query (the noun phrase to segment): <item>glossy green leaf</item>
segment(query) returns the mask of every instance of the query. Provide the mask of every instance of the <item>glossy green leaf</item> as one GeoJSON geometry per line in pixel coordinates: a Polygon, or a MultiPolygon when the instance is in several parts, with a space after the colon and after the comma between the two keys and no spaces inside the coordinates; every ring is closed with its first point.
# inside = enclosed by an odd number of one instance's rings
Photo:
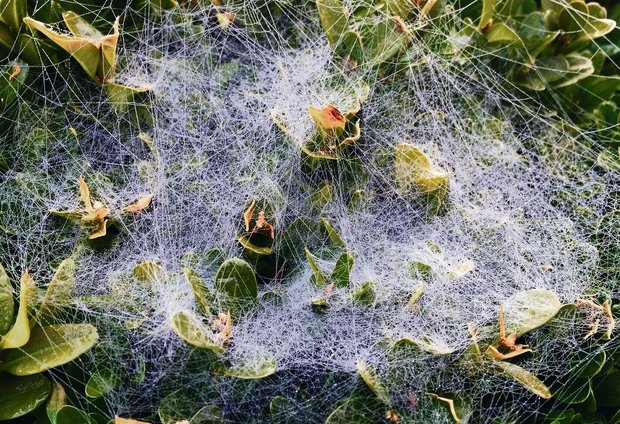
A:
{"type": "Polygon", "coordinates": [[[85,412],[70,405],[65,405],[57,412],[56,416],[56,420],[55,424],[96,424],[85,412]]]}
{"type": "Polygon", "coordinates": [[[237,366],[228,369],[225,373],[229,376],[241,379],[262,379],[275,373],[277,368],[277,363],[275,358],[271,355],[264,355],[247,361],[237,366]]]}
{"type": "Polygon", "coordinates": [[[28,12],[26,0],[0,0],[0,21],[1,21],[8,25],[15,34],[20,30],[23,18],[27,16],[28,12]]]}
{"type": "Polygon", "coordinates": [[[34,410],[44,402],[49,395],[51,388],[51,384],[42,374],[35,374],[35,375],[23,377],[7,376],[3,375],[0,379],[0,421],[11,420],[24,415],[34,410]]]}
{"type": "Polygon", "coordinates": [[[211,308],[212,297],[207,287],[198,274],[193,270],[189,268],[183,268],[183,273],[194,295],[195,300],[203,314],[208,317],[212,315],[211,308]]]}
{"type": "Polygon", "coordinates": [[[30,375],[44,371],[72,361],[90,349],[98,341],[98,333],[95,327],[90,324],[59,324],[32,329],[29,342],[20,348],[3,352],[0,370],[16,375],[30,375]]]}
{"type": "Polygon", "coordinates": [[[354,264],[354,258],[352,254],[348,252],[344,252],[338,259],[330,277],[330,281],[337,287],[340,288],[347,287],[350,282],[350,274],[354,264]]]}
{"type": "Polygon", "coordinates": [[[482,0],[482,10],[478,27],[479,30],[483,30],[492,24],[495,13],[495,6],[496,0],[482,0]]]}
{"type": "Polygon", "coordinates": [[[519,382],[525,388],[529,391],[544,399],[549,399],[552,395],[548,387],[532,373],[519,366],[509,362],[498,361],[494,361],[494,366],[504,374],[519,382]]]}
{"type": "Polygon", "coordinates": [[[14,304],[13,289],[8,276],[1,264],[0,267],[0,340],[5,335],[12,325],[14,316],[14,304]]]}
{"type": "MultiPolygon", "coordinates": [[[[24,272],[20,280],[20,303],[16,319],[13,326],[4,336],[0,342],[0,350],[18,348],[24,346],[28,341],[31,335],[28,314],[30,306],[29,302],[36,297],[37,288],[34,282],[27,272],[24,272]]],[[[2,369],[0,363],[0,370],[2,369]]]]}
{"type": "Polygon", "coordinates": [[[367,385],[377,397],[377,398],[386,403],[389,401],[389,395],[386,387],[380,380],[376,371],[368,364],[364,361],[360,360],[356,360],[356,368],[360,376],[364,381],[367,385]]]}
{"type": "Polygon", "coordinates": [[[71,258],[67,258],[59,264],[57,269],[46,291],[45,295],[32,323],[36,323],[43,319],[47,319],[55,317],[62,308],[68,306],[71,300],[71,296],[76,284],[76,266],[75,261],[71,258]]]}
{"type": "Polygon", "coordinates": [[[342,0],[317,0],[316,3],[321,24],[329,42],[333,49],[335,48],[343,36],[348,27],[348,18],[342,0]]]}
{"type": "Polygon", "coordinates": [[[120,381],[120,375],[115,371],[108,368],[102,368],[94,372],[87,382],[85,388],[85,393],[87,397],[94,399],[99,398],[117,387],[120,381]]]}
{"type": "Polygon", "coordinates": [[[495,43],[511,44],[515,43],[519,47],[523,47],[523,42],[515,30],[506,24],[500,22],[494,23],[486,33],[485,35],[488,42],[492,44],[495,43]]]}
{"type": "Polygon", "coordinates": [[[224,293],[234,301],[241,302],[253,302],[257,297],[257,283],[255,274],[251,266],[246,262],[239,258],[232,258],[225,261],[219,268],[215,278],[214,285],[215,290],[220,293],[224,293]]]}
{"type": "Polygon", "coordinates": [[[222,344],[214,340],[212,336],[212,331],[203,324],[199,317],[189,311],[179,311],[172,316],[170,320],[171,326],[177,335],[186,342],[197,347],[210,350],[218,354],[223,352],[224,348],[222,344]]]}
{"type": "Polygon", "coordinates": [[[503,308],[506,330],[507,334],[515,333],[519,336],[524,334],[545,324],[555,316],[562,306],[556,294],[549,290],[543,289],[532,289],[518,292],[509,298],[504,304],[503,308]]]}

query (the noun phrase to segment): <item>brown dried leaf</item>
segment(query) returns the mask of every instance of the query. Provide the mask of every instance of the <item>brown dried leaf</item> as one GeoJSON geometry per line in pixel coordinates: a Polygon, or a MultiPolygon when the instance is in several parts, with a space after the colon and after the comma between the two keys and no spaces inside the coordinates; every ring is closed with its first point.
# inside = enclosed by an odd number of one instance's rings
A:
{"type": "Polygon", "coordinates": [[[154,195],[152,194],[146,194],[138,199],[137,201],[129,205],[122,209],[122,212],[129,213],[136,213],[145,209],[150,206],[154,195]]]}

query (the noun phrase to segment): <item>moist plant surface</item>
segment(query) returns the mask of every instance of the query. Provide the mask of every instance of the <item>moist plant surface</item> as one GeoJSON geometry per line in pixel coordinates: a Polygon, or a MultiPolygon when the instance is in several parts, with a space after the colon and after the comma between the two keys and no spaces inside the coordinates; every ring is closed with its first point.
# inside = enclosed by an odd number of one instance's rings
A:
{"type": "Polygon", "coordinates": [[[620,134],[619,5],[575,0],[202,0],[62,1],[0,0],[0,189],[0,421],[43,424],[228,423],[620,423],[620,357],[616,325],[620,301],[620,134]]]}

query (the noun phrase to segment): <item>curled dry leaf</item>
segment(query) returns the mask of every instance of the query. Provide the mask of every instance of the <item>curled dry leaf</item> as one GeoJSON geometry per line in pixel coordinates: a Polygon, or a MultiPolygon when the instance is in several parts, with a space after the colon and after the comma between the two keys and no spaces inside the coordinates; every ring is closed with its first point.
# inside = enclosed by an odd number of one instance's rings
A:
{"type": "Polygon", "coordinates": [[[507,336],[506,335],[505,324],[503,310],[503,305],[500,305],[499,314],[499,343],[501,348],[510,352],[506,353],[503,353],[493,346],[489,346],[485,353],[495,359],[500,361],[512,358],[528,352],[533,352],[527,345],[516,344],[517,333],[513,333],[507,336]]]}
{"type": "Polygon", "coordinates": [[[611,309],[611,304],[609,300],[607,300],[601,305],[599,305],[590,300],[577,299],[575,305],[586,313],[586,322],[590,330],[584,338],[584,340],[594,336],[599,331],[600,321],[602,317],[605,320],[607,324],[605,328],[605,336],[607,340],[611,339],[612,333],[615,326],[615,321],[611,309]]]}
{"type": "Polygon", "coordinates": [[[135,202],[129,205],[122,209],[123,212],[130,213],[136,213],[145,209],[150,206],[154,195],[152,194],[147,194],[142,196],[135,202]]]}
{"type": "Polygon", "coordinates": [[[19,65],[17,61],[13,61],[12,66],[13,66],[13,70],[9,77],[9,81],[13,80],[15,78],[20,75],[21,70],[19,65]]]}
{"type": "Polygon", "coordinates": [[[330,104],[321,109],[309,106],[308,111],[317,125],[324,130],[344,130],[346,123],[346,118],[334,105],[330,104]]]}
{"type": "Polygon", "coordinates": [[[454,402],[454,400],[444,397],[442,397],[434,393],[425,393],[429,396],[433,397],[438,400],[445,403],[448,407],[451,415],[456,423],[460,423],[461,421],[460,417],[457,414],[454,402]]]}
{"type": "Polygon", "coordinates": [[[227,313],[219,313],[217,318],[214,321],[212,325],[212,329],[215,333],[215,337],[222,342],[226,342],[231,338],[232,330],[232,318],[230,310],[228,310],[227,313]]]}

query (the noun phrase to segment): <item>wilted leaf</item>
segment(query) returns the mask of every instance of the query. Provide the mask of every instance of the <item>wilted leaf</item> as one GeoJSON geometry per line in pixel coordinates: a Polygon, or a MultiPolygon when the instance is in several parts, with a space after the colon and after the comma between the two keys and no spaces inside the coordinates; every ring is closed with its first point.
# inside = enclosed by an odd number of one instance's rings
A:
{"type": "Polygon", "coordinates": [[[145,209],[149,207],[153,198],[153,194],[147,194],[142,196],[135,202],[125,207],[122,211],[126,213],[136,213],[145,209]]]}

